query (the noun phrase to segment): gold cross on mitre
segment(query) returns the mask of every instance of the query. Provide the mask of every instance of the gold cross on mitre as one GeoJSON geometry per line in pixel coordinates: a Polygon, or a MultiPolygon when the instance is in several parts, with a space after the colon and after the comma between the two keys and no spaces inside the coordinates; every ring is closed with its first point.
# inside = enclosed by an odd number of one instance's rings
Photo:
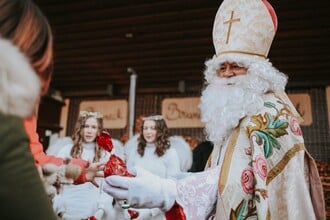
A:
{"type": "Polygon", "coordinates": [[[231,15],[230,19],[224,22],[223,24],[229,24],[227,34],[226,40],[226,44],[228,44],[231,30],[232,24],[232,23],[240,21],[240,18],[233,18],[234,16],[234,11],[231,11],[231,15]]]}

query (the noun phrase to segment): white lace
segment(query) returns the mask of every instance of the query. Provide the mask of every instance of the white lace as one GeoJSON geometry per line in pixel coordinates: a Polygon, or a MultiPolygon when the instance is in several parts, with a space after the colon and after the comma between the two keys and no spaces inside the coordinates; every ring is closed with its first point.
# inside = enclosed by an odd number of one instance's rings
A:
{"type": "Polygon", "coordinates": [[[188,220],[197,220],[206,219],[214,208],[216,203],[217,197],[218,187],[218,181],[220,169],[220,165],[213,168],[203,172],[195,173],[186,178],[177,181],[177,191],[178,195],[176,200],[181,206],[185,212],[186,218],[188,220]]]}

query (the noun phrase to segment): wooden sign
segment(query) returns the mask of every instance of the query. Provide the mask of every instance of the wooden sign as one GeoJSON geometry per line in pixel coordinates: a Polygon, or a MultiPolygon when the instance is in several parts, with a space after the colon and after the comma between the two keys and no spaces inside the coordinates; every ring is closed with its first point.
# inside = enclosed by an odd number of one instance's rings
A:
{"type": "Polygon", "coordinates": [[[128,102],[125,100],[102,100],[98,101],[84,101],[80,103],[80,111],[86,110],[87,111],[95,111],[99,112],[103,114],[103,118],[104,128],[113,129],[120,129],[125,128],[127,124],[128,106],[128,102]]]}
{"type": "Polygon", "coordinates": [[[309,94],[305,93],[300,93],[302,94],[288,94],[288,96],[292,102],[294,106],[303,119],[304,121],[300,124],[303,126],[308,126],[312,124],[312,115],[311,100],[309,94]]]}
{"type": "Polygon", "coordinates": [[[171,128],[199,128],[204,126],[200,119],[200,111],[198,106],[200,102],[200,98],[191,97],[193,98],[167,98],[162,101],[162,114],[165,120],[168,127],[171,128]]]}

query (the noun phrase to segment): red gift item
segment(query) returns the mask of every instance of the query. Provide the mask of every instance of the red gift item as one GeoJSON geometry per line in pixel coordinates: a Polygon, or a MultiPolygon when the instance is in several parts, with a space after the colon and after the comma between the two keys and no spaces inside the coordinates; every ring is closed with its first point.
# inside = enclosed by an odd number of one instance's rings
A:
{"type": "Polygon", "coordinates": [[[135,210],[132,209],[128,209],[128,214],[130,215],[130,219],[135,219],[139,217],[139,212],[135,210]]]}
{"type": "Polygon", "coordinates": [[[102,130],[102,131],[98,137],[97,135],[96,142],[96,143],[106,151],[111,152],[113,148],[113,145],[110,134],[106,130],[102,130]]]}
{"type": "Polygon", "coordinates": [[[186,217],[182,207],[179,204],[175,203],[171,209],[165,213],[166,220],[186,220],[186,217]]]}
{"type": "Polygon", "coordinates": [[[119,157],[113,154],[112,154],[109,159],[105,165],[104,170],[104,176],[106,177],[112,175],[116,175],[132,177],[135,175],[130,174],[127,170],[127,168],[125,162],[119,157]]]}

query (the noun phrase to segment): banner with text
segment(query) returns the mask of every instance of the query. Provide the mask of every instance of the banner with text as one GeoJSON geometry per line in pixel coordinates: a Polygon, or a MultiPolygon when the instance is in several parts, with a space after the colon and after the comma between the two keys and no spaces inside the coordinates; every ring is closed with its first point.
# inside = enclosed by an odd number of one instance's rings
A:
{"type": "Polygon", "coordinates": [[[128,104],[127,100],[102,100],[98,101],[82,101],[80,104],[80,111],[96,111],[102,113],[103,115],[104,128],[113,129],[120,129],[125,128],[127,124],[128,104]]]}
{"type": "Polygon", "coordinates": [[[205,126],[200,120],[200,111],[198,106],[200,101],[200,97],[193,97],[191,98],[167,98],[162,101],[162,114],[166,122],[166,123],[169,128],[200,128],[205,126]]]}

